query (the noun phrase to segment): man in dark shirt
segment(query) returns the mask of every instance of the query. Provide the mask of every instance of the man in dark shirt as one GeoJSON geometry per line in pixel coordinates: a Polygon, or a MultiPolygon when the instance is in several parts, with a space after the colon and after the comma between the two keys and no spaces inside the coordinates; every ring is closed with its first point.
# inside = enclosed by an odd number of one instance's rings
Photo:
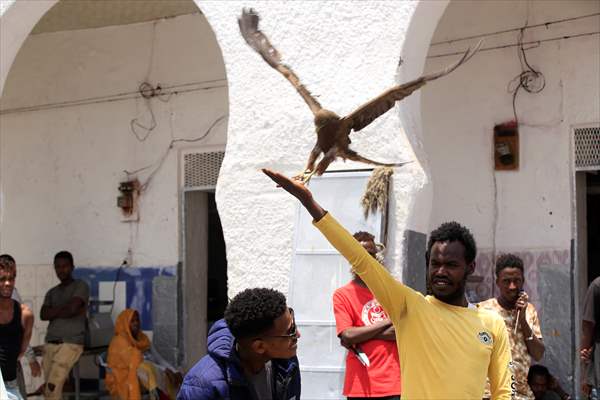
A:
{"type": "Polygon", "coordinates": [[[25,352],[28,346],[31,337],[33,322],[33,315],[30,309],[26,306],[12,299],[16,278],[16,265],[13,258],[8,255],[0,255],[0,368],[3,380],[5,383],[8,394],[13,398],[22,399],[19,389],[17,379],[17,364],[19,359],[25,352]]]}
{"type": "Polygon", "coordinates": [[[600,387],[600,346],[597,345],[600,340],[600,276],[592,281],[587,290],[584,302],[582,321],[581,352],[581,358],[584,364],[582,376],[582,390],[584,394],[589,395],[593,387],[597,389],[600,387]]]}
{"type": "Polygon", "coordinates": [[[74,279],[72,275],[74,267],[72,254],[66,251],[61,251],[54,256],[54,268],[60,284],[49,290],[45,297],[41,312],[41,320],[50,321],[45,339],[46,343],[44,347],[43,366],[45,380],[44,393],[45,399],[62,399],[62,387],[73,365],[77,362],[83,351],[85,332],[86,313],[89,296],[89,286],[84,281],[74,279]]]}

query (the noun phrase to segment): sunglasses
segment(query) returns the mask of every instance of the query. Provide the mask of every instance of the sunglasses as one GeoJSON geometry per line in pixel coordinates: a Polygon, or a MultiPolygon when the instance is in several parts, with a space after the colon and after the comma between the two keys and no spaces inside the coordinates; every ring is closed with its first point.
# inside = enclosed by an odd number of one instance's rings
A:
{"type": "Polygon", "coordinates": [[[298,334],[297,327],[295,322],[294,311],[291,307],[288,307],[292,320],[292,323],[290,327],[285,335],[266,335],[262,337],[267,338],[281,338],[296,339],[298,338],[298,334]]]}

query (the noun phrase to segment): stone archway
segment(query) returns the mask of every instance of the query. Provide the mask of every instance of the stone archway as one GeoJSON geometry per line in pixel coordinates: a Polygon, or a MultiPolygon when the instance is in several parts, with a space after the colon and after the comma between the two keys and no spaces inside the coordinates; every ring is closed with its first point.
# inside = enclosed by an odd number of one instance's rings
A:
{"type": "MultiPolygon", "coordinates": [[[[418,238],[414,243],[414,237],[395,238],[389,247],[392,261],[401,260],[404,266],[412,264],[406,257],[420,247],[427,230],[433,195],[426,153],[422,139],[420,96],[418,92],[399,105],[399,125],[406,134],[409,142],[396,141],[395,146],[411,146],[416,162],[398,171],[396,196],[391,205],[400,209],[390,220],[390,229],[399,231],[408,230],[414,232],[418,238]]],[[[373,8],[379,8],[383,14],[389,14],[388,18],[372,26],[377,29],[385,29],[384,26],[396,26],[397,34],[387,34],[387,38],[401,44],[402,65],[397,71],[399,82],[415,78],[422,73],[429,44],[438,22],[448,4],[448,0],[435,2],[427,1],[398,5],[377,3],[373,8]]],[[[242,146],[246,145],[236,133],[253,124],[249,124],[247,95],[251,80],[248,69],[242,70],[239,66],[248,62],[247,55],[240,56],[245,45],[231,28],[241,4],[224,4],[209,2],[201,5],[199,0],[194,0],[213,28],[217,39],[222,48],[227,74],[231,73],[229,134],[239,150],[237,157],[251,157],[253,152],[245,153],[242,146]]],[[[20,47],[38,20],[55,4],[56,0],[30,2],[17,0],[3,3],[2,25],[2,54],[0,67],[0,89],[4,84],[10,67],[20,47]]],[[[230,214],[230,200],[226,200],[218,193],[232,190],[236,193],[234,178],[228,178],[216,188],[219,208],[225,207],[230,214]]],[[[225,217],[223,222],[227,241],[240,234],[236,232],[240,215],[233,218],[225,217]]],[[[238,173],[239,169],[227,160],[231,158],[227,154],[223,166],[230,177],[238,173]]],[[[341,47],[351,49],[350,39],[340,43],[341,47]]],[[[287,12],[299,12],[300,6],[291,8],[286,6],[287,12]]],[[[337,35],[344,34],[345,29],[332,29],[337,35]]],[[[308,26],[315,28],[322,26],[311,21],[308,26]]],[[[279,279],[275,283],[285,285],[285,278],[279,279]]],[[[327,13],[313,18],[325,18],[327,13]]],[[[263,74],[271,78],[270,71],[263,74]]],[[[276,76],[272,81],[279,83],[276,76]]],[[[282,163],[282,167],[287,167],[287,163],[282,163]]],[[[292,130],[298,127],[289,125],[292,130]]],[[[277,13],[277,6],[272,12],[277,13]]],[[[326,86],[320,85],[322,91],[326,86]]]]}
{"type": "Polygon", "coordinates": [[[0,38],[0,66],[0,94],[2,93],[7,76],[19,50],[34,27],[44,14],[58,2],[58,0],[48,0],[31,2],[14,0],[4,2],[0,4],[0,27],[1,31],[0,38]]]}
{"type": "MultiPolygon", "coordinates": [[[[23,299],[34,308],[47,287],[37,285],[43,273],[50,272],[44,282],[52,286],[54,274],[45,257],[57,246],[48,232],[37,242],[31,232],[51,230],[53,218],[66,221],[52,237],[75,248],[76,261],[80,274],[88,274],[92,296],[99,298],[102,284],[119,281],[110,298],[122,300],[124,305],[115,307],[115,312],[126,306],[140,309],[143,321],[150,321],[143,329],[157,332],[160,325],[172,335],[159,341],[165,346],[177,347],[177,298],[174,288],[161,308],[152,293],[155,276],[165,276],[173,289],[179,260],[179,181],[179,164],[185,163],[176,151],[185,147],[190,152],[201,146],[220,154],[226,145],[228,102],[226,73],[221,52],[213,31],[203,15],[194,11],[176,18],[161,17],[106,27],[60,30],[47,34],[31,34],[40,20],[55,6],[62,6],[58,1],[18,1],[0,3],[1,48],[2,136],[2,160],[3,209],[11,216],[22,214],[17,209],[24,200],[39,202],[39,191],[51,192],[47,187],[28,185],[31,190],[19,191],[14,183],[19,171],[6,166],[24,165],[29,160],[56,158],[62,166],[53,171],[36,166],[22,179],[29,180],[44,176],[67,176],[66,170],[81,172],[80,179],[55,182],[57,190],[78,193],[66,199],[56,197],[46,203],[49,207],[36,207],[45,218],[25,222],[18,232],[6,227],[15,226],[14,221],[3,221],[1,245],[20,259],[21,272],[33,275],[34,279],[23,284],[34,286],[23,299]],[[110,163],[133,172],[162,159],[156,170],[164,176],[154,180],[155,189],[139,204],[145,217],[125,222],[113,201],[104,202],[97,199],[118,197],[118,186],[126,172],[110,170],[110,163]],[[179,90],[152,101],[156,116],[150,107],[143,108],[142,117],[151,114],[158,129],[144,142],[129,128],[139,100],[143,101],[136,91],[140,82],[155,78],[165,84],[179,85],[179,90]],[[119,45],[129,55],[147,42],[151,61],[136,57],[117,57],[119,45]],[[18,133],[25,131],[32,134],[29,143],[46,143],[44,151],[29,149],[18,133]],[[25,243],[36,243],[27,260],[22,255],[26,253],[16,245],[17,236],[25,243]],[[57,129],[49,128],[55,120],[84,121],[79,129],[68,123],[57,129]],[[122,272],[120,253],[128,246],[126,264],[135,267],[122,272]],[[22,162],[15,162],[7,148],[23,152],[22,162]],[[101,233],[103,246],[92,246],[94,230],[101,233]],[[156,318],[152,313],[159,308],[170,312],[169,318],[156,318]],[[42,121],[29,130],[20,123],[26,119],[42,121]],[[87,205],[74,212],[78,198],[89,197],[87,205]],[[151,231],[154,238],[137,238],[137,230],[151,231]],[[82,76],[74,73],[78,68],[74,59],[81,55],[82,76]],[[60,142],[68,144],[72,157],[61,157],[65,147],[60,142]],[[124,99],[122,88],[131,89],[134,96],[124,99]],[[82,221],[101,216],[104,221],[96,224],[82,221]],[[66,38],[79,37],[84,46],[73,45],[77,40],[60,40],[66,38]],[[70,104],[63,110],[58,103],[65,98],[70,104]],[[181,139],[177,150],[168,141],[181,139]],[[210,141],[196,141],[204,132],[210,141]],[[95,98],[93,106],[80,99],[95,98]],[[157,72],[151,78],[151,69],[154,60],[157,72]],[[25,103],[14,100],[22,92],[25,103]],[[102,254],[91,247],[110,249],[102,254]],[[96,61],[88,54],[103,54],[96,61]],[[84,86],[85,82],[102,82],[97,85],[84,86]],[[103,160],[89,161],[104,153],[103,160]],[[119,63],[133,68],[114,68],[119,63]],[[81,92],[72,88],[86,86],[81,92]],[[119,130],[126,135],[112,135],[119,130]],[[181,48],[171,53],[178,43],[181,48]],[[35,47],[41,41],[46,44],[35,47]]],[[[34,339],[43,341],[44,326],[39,324],[34,339]]],[[[183,334],[182,340],[200,347],[196,338],[183,334]]],[[[175,352],[168,348],[166,354],[175,357],[175,352]]],[[[189,1],[192,9],[200,2],[189,1]]],[[[138,180],[150,179],[149,174],[138,180]]]]}

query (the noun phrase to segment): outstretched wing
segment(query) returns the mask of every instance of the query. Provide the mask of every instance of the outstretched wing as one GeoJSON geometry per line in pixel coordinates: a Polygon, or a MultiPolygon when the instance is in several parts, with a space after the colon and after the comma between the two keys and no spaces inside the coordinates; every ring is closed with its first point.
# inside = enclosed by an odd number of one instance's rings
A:
{"type": "Polygon", "coordinates": [[[272,67],[281,73],[296,89],[310,108],[314,115],[322,108],[319,103],[303,85],[297,75],[293,72],[291,68],[281,62],[281,55],[270,42],[264,33],[258,29],[259,19],[259,15],[252,9],[248,9],[244,8],[241,16],[238,20],[240,31],[246,42],[272,67]]]}
{"type": "Polygon", "coordinates": [[[447,75],[466,62],[481,48],[482,40],[472,49],[470,47],[461,58],[455,63],[438,72],[423,76],[417,79],[404,84],[393,87],[374,99],[364,104],[343,119],[349,122],[349,125],[353,131],[359,131],[392,108],[396,102],[401,100],[410,95],[428,82],[447,75]]]}

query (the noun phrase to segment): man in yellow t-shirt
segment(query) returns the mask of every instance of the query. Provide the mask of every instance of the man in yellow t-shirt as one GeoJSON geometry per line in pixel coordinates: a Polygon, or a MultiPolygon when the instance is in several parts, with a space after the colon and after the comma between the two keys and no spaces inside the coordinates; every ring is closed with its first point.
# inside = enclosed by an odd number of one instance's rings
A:
{"type": "Polygon", "coordinates": [[[395,329],[400,359],[403,393],[402,400],[438,399],[443,400],[478,400],[482,398],[487,376],[490,380],[492,400],[509,400],[513,393],[510,349],[504,321],[495,313],[479,309],[468,303],[465,296],[466,277],[474,271],[476,250],[475,241],[468,230],[456,223],[444,224],[430,235],[428,246],[428,276],[433,296],[424,296],[397,281],[329,214],[314,200],[310,191],[302,184],[270,170],[263,170],[270,178],[300,201],[314,219],[314,224],[334,247],[346,258],[383,307],[392,321],[395,329]]]}

